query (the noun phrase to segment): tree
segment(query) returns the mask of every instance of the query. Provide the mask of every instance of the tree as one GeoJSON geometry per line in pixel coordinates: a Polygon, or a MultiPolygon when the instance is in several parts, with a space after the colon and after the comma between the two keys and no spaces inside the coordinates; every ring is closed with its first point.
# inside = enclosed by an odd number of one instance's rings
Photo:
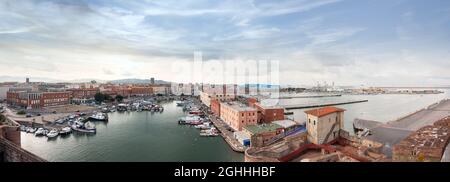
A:
{"type": "Polygon", "coordinates": [[[100,103],[104,101],[105,101],[105,95],[99,92],[97,93],[96,93],[94,97],[96,99],[94,100],[100,103]]]}
{"type": "Polygon", "coordinates": [[[124,98],[122,95],[117,95],[115,98],[117,102],[122,102],[124,98]]]}
{"type": "Polygon", "coordinates": [[[23,110],[21,110],[16,113],[19,115],[25,115],[27,113],[23,110]]]}

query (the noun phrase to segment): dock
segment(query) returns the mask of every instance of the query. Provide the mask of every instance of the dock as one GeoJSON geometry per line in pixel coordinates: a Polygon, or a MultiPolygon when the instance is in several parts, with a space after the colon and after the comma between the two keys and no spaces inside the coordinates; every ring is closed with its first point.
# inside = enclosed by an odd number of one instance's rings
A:
{"type": "Polygon", "coordinates": [[[320,103],[315,103],[309,104],[311,103],[305,104],[287,105],[282,105],[286,110],[299,109],[311,108],[320,107],[332,106],[341,105],[352,104],[357,103],[368,102],[368,100],[353,100],[351,101],[338,102],[320,103]]]}
{"type": "Polygon", "coordinates": [[[343,95],[337,94],[333,94],[331,95],[318,95],[302,96],[289,96],[274,98],[275,99],[287,99],[302,98],[316,98],[331,97],[340,97],[343,95]]]}
{"type": "Polygon", "coordinates": [[[229,145],[232,149],[232,150],[236,152],[243,153],[245,152],[245,147],[236,140],[235,140],[232,132],[227,130],[225,126],[227,125],[222,121],[221,121],[214,116],[212,116],[211,119],[211,121],[214,125],[220,132],[220,134],[223,138],[229,145]]]}
{"type": "MultiPolygon", "coordinates": [[[[236,140],[234,138],[234,133],[228,130],[226,126],[227,126],[227,124],[211,113],[206,110],[205,108],[201,107],[200,107],[204,113],[208,115],[211,121],[216,128],[220,131],[220,135],[226,142],[231,148],[234,151],[240,153],[244,153],[246,149],[245,147],[236,140]]],[[[194,102],[195,105],[200,106],[202,105],[200,101],[200,100],[195,99],[194,102]]]]}
{"type": "MultiPolygon", "coordinates": [[[[392,157],[392,147],[408,136],[415,131],[427,125],[431,125],[438,120],[450,115],[450,99],[446,99],[439,102],[417,111],[389,122],[384,122],[374,121],[359,119],[355,119],[353,125],[355,130],[360,130],[366,128],[370,130],[370,135],[365,138],[376,141],[385,144],[383,151],[388,157],[392,157]]],[[[450,147],[447,147],[446,151],[447,155],[442,160],[449,160],[450,151],[450,147]]]]}
{"type": "Polygon", "coordinates": [[[435,103],[427,107],[412,113],[400,118],[393,121],[390,121],[386,124],[391,127],[401,128],[415,131],[427,125],[433,125],[434,122],[447,116],[450,115],[450,99],[445,99],[437,103],[435,103]]]}

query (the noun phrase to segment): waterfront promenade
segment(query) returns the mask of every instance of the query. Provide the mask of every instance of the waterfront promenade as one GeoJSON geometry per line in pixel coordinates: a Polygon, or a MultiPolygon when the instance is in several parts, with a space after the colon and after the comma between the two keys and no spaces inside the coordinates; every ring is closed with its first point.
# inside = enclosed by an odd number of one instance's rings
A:
{"type": "Polygon", "coordinates": [[[220,134],[224,139],[230,146],[233,150],[237,152],[244,153],[245,151],[245,147],[236,140],[235,141],[233,132],[226,129],[226,124],[222,121],[214,116],[211,116],[210,118],[215,127],[220,131],[220,134]]]}
{"type": "MultiPolygon", "coordinates": [[[[208,109],[204,107],[200,107],[205,114],[207,114],[211,121],[214,125],[220,132],[220,134],[222,137],[235,152],[244,153],[246,148],[236,140],[235,141],[233,132],[228,130],[227,124],[223,122],[220,118],[218,118],[211,113],[208,109]]],[[[194,99],[194,103],[199,106],[202,106],[202,104],[198,99],[194,99]]]]}

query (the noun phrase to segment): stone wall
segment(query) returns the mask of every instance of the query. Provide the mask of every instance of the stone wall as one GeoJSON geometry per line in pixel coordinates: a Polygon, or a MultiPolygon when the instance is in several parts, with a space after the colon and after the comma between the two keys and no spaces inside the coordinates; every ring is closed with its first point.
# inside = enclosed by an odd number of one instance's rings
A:
{"type": "Polygon", "coordinates": [[[46,162],[45,160],[21,148],[21,135],[18,123],[13,120],[7,119],[4,125],[0,125],[0,162],[46,162]]]}
{"type": "Polygon", "coordinates": [[[10,141],[7,140],[3,138],[0,138],[0,154],[3,154],[3,156],[0,156],[1,160],[0,161],[7,162],[45,162],[47,161],[23,149],[19,146],[10,141]]]}

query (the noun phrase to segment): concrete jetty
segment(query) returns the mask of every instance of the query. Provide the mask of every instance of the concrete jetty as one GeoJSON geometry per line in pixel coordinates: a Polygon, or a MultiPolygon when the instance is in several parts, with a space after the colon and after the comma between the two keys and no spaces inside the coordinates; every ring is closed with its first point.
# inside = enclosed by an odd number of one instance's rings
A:
{"type": "MultiPolygon", "coordinates": [[[[370,130],[370,135],[365,138],[379,142],[385,145],[383,151],[388,157],[392,157],[392,147],[408,136],[413,132],[427,125],[431,125],[435,122],[449,115],[450,115],[450,99],[445,99],[420,110],[407,115],[395,120],[385,123],[377,121],[373,121],[360,119],[355,119],[353,125],[355,130],[360,130],[366,128],[370,130]]],[[[450,160],[447,156],[450,155],[450,147],[447,147],[447,155],[444,160],[450,160]]]]}
{"type": "Polygon", "coordinates": [[[333,106],[340,105],[352,104],[357,103],[368,102],[368,100],[354,100],[350,101],[345,101],[337,102],[319,103],[311,103],[303,104],[289,105],[285,105],[281,106],[283,107],[287,110],[298,109],[312,108],[319,107],[333,106]]]}
{"type": "Polygon", "coordinates": [[[333,94],[331,95],[319,95],[303,96],[289,96],[274,98],[275,99],[286,99],[301,98],[316,98],[331,97],[340,97],[343,95],[337,94],[333,94]]]}
{"type": "Polygon", "coordinates": [[[436,103],[435,103],[425,108],[393,121],[388,122],[386,125],[390,127],[401,128],[415,131],[427,125],[431,125],[436,121],[450,115],[450,99],[446,99],[436,103]]]}

